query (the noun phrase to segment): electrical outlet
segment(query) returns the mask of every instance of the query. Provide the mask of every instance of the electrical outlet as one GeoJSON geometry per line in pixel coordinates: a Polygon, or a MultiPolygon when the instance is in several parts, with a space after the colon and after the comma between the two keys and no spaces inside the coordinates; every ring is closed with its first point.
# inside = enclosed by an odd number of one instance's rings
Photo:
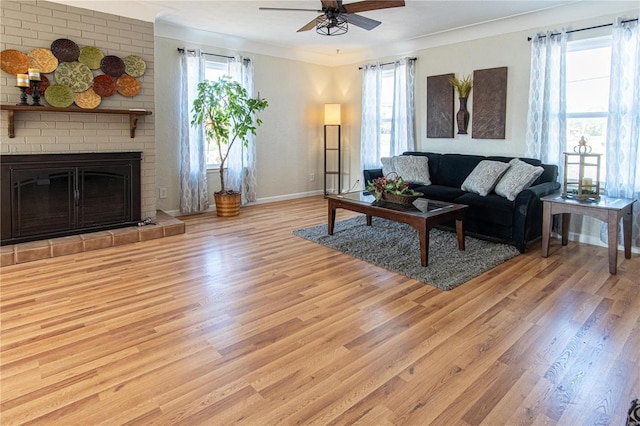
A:
{"type": "Polygon", "coordinates": [[[311,172],[310,174],[309,172],[309,182],[314,182],[315,180],[315,173],[311,172]]]}
{"type": "Polygon", "coordinates": [[[167,198],[168,194],[167,192],[167,188],[159,188],[159,197],[160,199],[164,199],[167,198]]]}

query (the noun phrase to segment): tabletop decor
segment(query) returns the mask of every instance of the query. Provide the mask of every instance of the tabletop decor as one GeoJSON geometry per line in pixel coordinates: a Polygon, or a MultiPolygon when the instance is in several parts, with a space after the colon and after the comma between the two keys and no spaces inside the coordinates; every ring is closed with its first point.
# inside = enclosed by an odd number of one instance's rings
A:
{"type": "Polygon", "coordinates": [[[565,152],[563,191],[562,198],[571,198],[583,201],[596,201],[600,200],[600,163],[602,154],[592,153],[592,148],[588,144],[587,140],[582,136],[577,145],[573,146],[573,152],[565,152]]]}
{"type": "Polygon", "coordinates": [[[16,86],[21,90],[20,99],[20,103],[15,105],[29,105],[27,101],[27,91],[29,84],[28,74],[17,74],[17,79],[16,86]]]}
{"type": "Polygon", "coordinates": [[[373,194],[377,202],[384,200],[384,201],[397,204],[408,205],[412,204],[416,199],[424,195],[409,188],[409,183],[407,182],[395,172],[390,172],[386,176],[377,178],[372,181],[367,182],[366,189],[373,194]]]}
{"type": "Polygon", "coordinates": [[[471,76],[467,76],[459,79],[454,75],[449,78],[449,82],[455,89],[458,92],[460,105],[459,110],[456,114],[456,119],[458,127],[458,134],[467,134],[467,129],[469,122],[470,114],[467,108],[467,103],[469,95],[473,86],[473,82],[471,76]]]}

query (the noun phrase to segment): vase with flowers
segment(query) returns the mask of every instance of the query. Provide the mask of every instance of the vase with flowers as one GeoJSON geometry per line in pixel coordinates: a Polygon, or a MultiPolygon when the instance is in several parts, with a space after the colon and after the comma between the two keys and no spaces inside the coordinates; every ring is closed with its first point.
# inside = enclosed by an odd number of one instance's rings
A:
{"type": "Polygon", "coordinates": [[[449,78],[449,82],[455,89],[458,93],[459,96],[460,108],[456,115],[456,119],[458,126],[458,134],[467,134],[467,129],[469,122],[470,115],[467,108],[467,103],[473,84],[471,74],[460,79],[454,76],[449,78]]]}

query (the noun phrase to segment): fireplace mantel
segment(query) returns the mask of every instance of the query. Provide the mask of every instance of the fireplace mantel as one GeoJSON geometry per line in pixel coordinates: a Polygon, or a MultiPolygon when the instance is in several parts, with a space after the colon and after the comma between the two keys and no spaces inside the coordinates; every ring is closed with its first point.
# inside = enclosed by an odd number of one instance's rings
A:
{"type": "Polygon", "coordinates": [[[92,109],[70,108],[59,108],[46,106],[14,105],[2,104],[0,109],[8,111],[8,134],[9,138],[15,138],[14,117],[16,112],[44,112],[100,114],[112,114],[129,115],[130,138],[134,138],[137,125],[137,121],[140,116],[151,115],[153,112],[142,109],[92,109]]]}

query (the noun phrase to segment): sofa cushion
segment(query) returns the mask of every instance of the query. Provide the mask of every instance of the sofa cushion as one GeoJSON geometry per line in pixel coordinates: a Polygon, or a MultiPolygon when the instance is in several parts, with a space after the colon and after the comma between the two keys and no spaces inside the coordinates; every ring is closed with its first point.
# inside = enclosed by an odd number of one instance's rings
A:
{"type": "Polygon", "coordinates": [[[470,193],[466,193],[454,200],[455,203],[469,205],[464,217],[471,222],[481,221],[487,223],[491,223],[509,227],[513,226],[514,214],[514,208],[513,203],[500,196],[494,194],[490,194],[486,196],[481,196],[477,194],[470,193]]]}
{"type": "Polygon", "coordinates": [[[424,198],[432,199],[436,200],[452,202],[460,196],[466,193],[459,188],[450,187],[441,185],[435,185],[433,184],[428,186],[417,186],[413,188],[415,191],[423,193],[424,198]]]}
{"type": "Polygon", "coordinates": [[[460,188],[463,182],[484,157],[474,155],[452,154],[443,154],[440,159],[437,176],[431,176],[432,183],[436,183],[442,185],[460,188]]]}
{"type": "Polygon", "coordinates": [[[514,201],[517,195],[523,190],[528,187],[543,173],[544,169],[540,166],[534,166],[515,158],[509,162],[510,166],[495,186],[495,193],[511,201],[514,201]]]}
{"type": "Polygon", "coordinates": [[[394,172],[408,182],[426,185],[431,185],[428,161],[430,160],[425,156],[403,156],[385,157],[381,158],[383,169],[385,176],[390,172],[394,172]]]}
{"type": "Polygon", "coordinates": [[[478,164],[461,185],[461,189],[470,192],[485,196],[491,192],[497,183],[510,166],[510,164],[499,161],[483,160],[478,164]]]}

